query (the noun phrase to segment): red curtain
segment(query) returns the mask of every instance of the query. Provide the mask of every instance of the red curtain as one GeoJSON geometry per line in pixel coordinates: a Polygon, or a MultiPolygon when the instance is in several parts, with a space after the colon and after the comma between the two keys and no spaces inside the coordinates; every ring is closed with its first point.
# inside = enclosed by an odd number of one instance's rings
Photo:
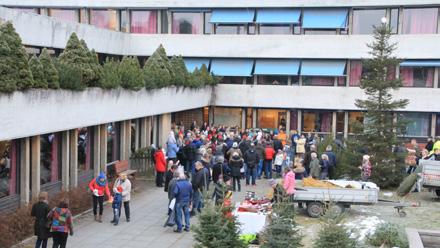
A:
{"type": "Polygon", "coordinates": [[[50,16],[55,18],[58,19],[69,22],[78,22],[78,15],[76,10],[60,9],[50,9],[49,12],[50,16]]]}
{"type": "Polygon", "coordinates": [[[360,84],[361,79],[362,75],[362,61],[360,61],[354,60],[356,61],[351,61],[350,66],[350,73],[349,86],[359,86],[360,84]]]}
{"type": "Polygon", "coordinates": [[[427,69],[426,85],[426,87],[431,87],[431,88],[433,87],[434,79],[434,68],[427,68],[426,71],[427,69]]]}
{"type": "Polygon", "coordinates": [[[53,134],[53,138],[51,144],[51,182],[55,182],[59,180],[58,175],[60,174],[58,173],[59,167],[58,155],[59,139],[59,135],[57,134],[53,134]]]}
{"type": "Polygon", "coordinates": [[[9,155],[10,161],[10,169],[9,188],[9,195],[14,195],[16,194],[17,184],[17,145],[16,140],[11,140],[10,147],[9,155]]]}
{"type": "Polygon", "coordinates": [[[131,14],[131,33],[136,33],[153,34],[157,33],[157,11],[132,11],[131,14]]]}
{"type": "Polygon", "coordinates": [[[438,8],[411,8],[409,9],[404,9],[403,14],[403,34],[433,34],[437,33],[437,28],[438,8]]]}
{"type": "Polygon", "coordinates": [[[404,87],[410,87],[414,86],[413,73],[413,68],[401,67],[400,70],[400,78],[404,87]]]}

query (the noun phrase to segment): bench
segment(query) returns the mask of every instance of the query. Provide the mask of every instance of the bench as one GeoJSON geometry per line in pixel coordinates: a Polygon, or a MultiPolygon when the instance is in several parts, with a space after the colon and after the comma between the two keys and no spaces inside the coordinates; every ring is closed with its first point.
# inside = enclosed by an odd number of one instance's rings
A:
{"type": "Polygon", "coordinates": [[[115,161],[111,163],[107,164],[107,171],[109,176],[112,177],[116,177],[119,175],[127,175],[127,177],[131,177],[134,178],[137,171],[138,170],[133,170],[129,168],[129,164],[128,160],[123,160],[121,161],[115,161]]]}

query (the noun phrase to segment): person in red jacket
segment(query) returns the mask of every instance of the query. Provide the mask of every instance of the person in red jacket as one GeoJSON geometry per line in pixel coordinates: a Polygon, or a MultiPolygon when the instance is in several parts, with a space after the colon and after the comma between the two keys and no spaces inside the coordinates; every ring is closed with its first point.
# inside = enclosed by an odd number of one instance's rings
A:
{"type": "Polygon", "coordinates": [[[104,194],[107,195],[108,199],[111,200],[111,197],[105,173],[101,172],[98,176],[90,181],[89,185],[89,189],[92,191],[93,195],[93,210],[95,221],[102,223],[103,206],[104,200],[104,194]],[[97,214],[97,207],[99,203],[99,217],[97,214]]]}
{"type": "Polygon", "coordinates": [[[272,178],[272,161],[274,157],[275,153],[275,151],[269,142],[266,146],[265,151],[265,158],[263,166],[263,170],[265,171],[265,178],[269,179],[272,178]]]}
{"type": "Polygon", "coordinates": [[[163,187],[164,178],[164,174],[166,171],[166,160],[163,152],[162,151],[161,146],[158,146],[158,148],[154,154],[155,161],[156,177],[156,186],[159,187],[163,187]]]}

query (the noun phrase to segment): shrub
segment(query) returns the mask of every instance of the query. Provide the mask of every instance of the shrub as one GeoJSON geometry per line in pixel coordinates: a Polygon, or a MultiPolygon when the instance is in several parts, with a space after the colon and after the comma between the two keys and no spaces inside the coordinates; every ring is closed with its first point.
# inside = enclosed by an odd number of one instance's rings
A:
{"type": "Polygon", "coordinates": [[[161,88],[166,87],[171,84],[173,77],[171,67],[165,51],[162,45],[160,45],[153,54],[149,57],[144,66],[144,72],[145,88],[150,89],[161,88]]]}
{"type": "Polygon", "coordinates": [[[121,81],[121,77],[119,73],[119,61],[112,59],[107,58],[107,59],[103,66],[103,74],[100,81],[100,87],[104,88],[105,89],[111,89],[116,88],[120,85],[121,81]]]}
{"type": "Polygon", "coordinates": [[[9,61],[11,59],[9,55],[11,52],[9,47],[5,40],[4,36],[0,31],[0,92],[9,93],[15,91],[17,87],[16,82],[16,81],[13,76],[14,72],[14,71],[9,61]]]}
{"type": "Polygon", "coordinates": [[[373,234],[367,237],[367,239],[368,243],[374,246],[379,247],[389,248],[394,247],[405,248],[409,247],[408,241],[407,240],[404,235],[400,232],[398,226],[388,223],[384,223],[379,226],[373,234]]]}
{"type": "Polygon", "coordinates": [[[56,67],[59,73],[60,88],[64,89],[80,91],[85,89],[87,87],[83,80],[82,79],[82,75],[83,75],[80,68],[62,63],[58,62],[57,64],[56,62],[56,67]]]}
{"type": "Polygon", "coordinates": [[[58,72],[49,53],[46,48],[44,48],[41,53],[39,57],[39,59],[43,67],[43,73],[45,77],[48,87],[52,89],[56,89],[60,88],[59,81],[59,77],[58,72]]]}
{"type": "Polygon", "coordinates": [[[172,67],[174,78],[173,76],[173,81],[174,85],[179,86],[186,86],[187,82],[189,79],[189,74],[186,68],[183,58],[180,56],[174,56],[170,61],[171,69],[172,67]]]}
{"type": "Polygon", "coordinates": [[[138,59],[135,57],[124,57],[119,65],[119,72],[121,79],[121,86],[126,89],[134,90],[138,91],[139,90],[145,85],[144,83],[143,72],[140,66],[138,59]]]}
{"type": "Polygon", "coordinates": [[[33,88],[48,88],[48,84],[45,77],[44,72],[43,66],[37,56],[33,55],[29,61],[29,65],[34,81],[33,88]]]}
{"type": "Polygon", "coordinates": [[[321,228],[319,231],[318,236],[314,243],[315,248],[331,247],[344,248],[356,248],[356,240],[351,237],[352,232],[348,230],[341,223],[344,217],[343,215],[337,214],[329,209],[325,214],[322,218],[321,228]]]}

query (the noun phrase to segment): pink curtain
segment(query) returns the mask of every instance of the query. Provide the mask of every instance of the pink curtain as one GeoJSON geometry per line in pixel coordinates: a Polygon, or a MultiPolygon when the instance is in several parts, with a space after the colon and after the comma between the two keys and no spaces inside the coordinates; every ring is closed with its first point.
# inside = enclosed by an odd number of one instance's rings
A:
{"type": "Polygon", "coordinates": [[[404,9],[403,14],[403,34],[432,34],[436,33],[437,29],[438,8],[411,8],[409,9],[404,9]]]}
{"type": "Polygon", "coordinates": [[[334,77],[311,77],[311,80],[310,85],[315,86],[334,86],[334,77]]]}
{"type": "Polygon", "coordinates": [[[9,191],[9,195],[14,195],[16,194],[17,184],[17,179],[16,181],[17,175],[17,145],[16,140],[11,140],[10,147],[9,155],[10,161],[10,166],[9,191]]]}
{"type": "Polygon", "coordinates": [[[330,112],[325,112],[321,114],[321,126],[320,131],[323,132],[331,132],[331,128],[332,116],[330,112]]]}
{"type": "Polygon", "coordinates": [[[426,81],[426,87],[431,87],[431,88],[433,87],[434,79],[434,68],[428,68],[426,69],[427,74],[426,81]]]}
{"type": "Polygon", "coordinates": [[[350,73],[349,86],[359,86],[360,84],[361,79],[362,75],[362,61],[357,61],[357,60],[355,61],[351,61],[350,66],[350,73]]]}
{"type": "Polygon", "coordinates": [[[117,21],[117,15],[115,10],[91,10],[90,15],[91,13],[90,24],[95,26],[101,28],[116,30],[118,28],[116,27],[117,21]]]}
{"type": "Polygon", "coordinates": [[[157,11],[132,11],[131,14],[131,33],[136,33],[153,34],[157,33],[157,11]]]}
{"type": "Polygon", "coordinates": [[[78,22],[78,15],[76,10],[60,9],[50,9],[49,12],[50,16],[55,18],[58,19],[69,22],[78,22]]]}
{"type": "Polygon", "coordinates": [[[199,32],[200,29],[201,31],[202,21],[204,19],[202,19],[200,14],[194,14],[192,20],[193,18],[192,25],[192,34],[198,34],[199,32]]]}
{"type": "Polygon", "coordinates": [[[403,67],[401,67],[400,70],[400,78],[404,87],[410,87],[414,86],[413,72],[413,68],[403,67]]]}
{"type": "Polygon", "coordinates": [[[57,133],[55,133],[52,140],[51,149],[51,182],[55,182],[59,180],[58,176],[59,164],[58,158],[59,136],[57,133]]]}

